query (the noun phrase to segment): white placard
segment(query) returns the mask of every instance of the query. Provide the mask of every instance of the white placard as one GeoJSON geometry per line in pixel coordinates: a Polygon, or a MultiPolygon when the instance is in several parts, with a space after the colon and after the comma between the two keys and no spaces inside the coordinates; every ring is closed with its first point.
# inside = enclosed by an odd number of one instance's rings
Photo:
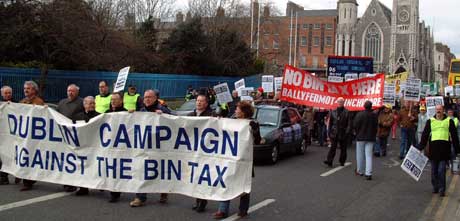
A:
{"type": "Polygon", "coordinates": [[[272,75],[263,75],[262,78],[262,87],[265,93],[275,92],[274,91],[274,76],[272,75]]]}
{"type": "Polygon", "coordinates": [[[254,88],[252,87],[248,87],[250,88],[245,88],[241,89],[241,92],[240,97],[242,101],[246,100],[247,101],[253,101],[253,96],[252,98],[251,94],[254,90],[254,88]]]}
{"type": "Polygon", "coordinates": [[[452,96],[454,95],[454,90],[453,86],[448,86],[446,87],[445,88],[444,93],[445,91],[445,95],[446,97],[448,92],[449,93],[451,97],[452,96]]]}
{"type": "Polygon", "coordinates": [[[328,78],[328,82],[341,83],[345,82],[344,81],[343,77],[337,76],[329,76],[328,78]]]}
{"type": "Polygon", "coordinates": [[[413,101],[417,102],[420,101],[421,84],[421,80],[419,79],[407,79],[404,92],[404,100],[407,101],[413,101]]]}
{"type": "Polygon", "coordinates": [[[419,180],[428,161],[428,158],[421,152],[413,146],[412,145],[401,165],[402,170],[409,174],[409,175],[417,181],[419,181],[419,180]]]}
{"type": "Polygon", "coordinates": [[[248,120],[207,117],[181,117],[162,114],[139,112],[130,113],[124,112],[101,114],[85,124],[72,124],[72,121],[50,108],[39,106],[11,103],[12,104],[1,103],[0,108],[0,156],[2,162],[2,171],[19,178],[45,182],[119,192],[138,193],[176,193],[198,198],[221,201],[234,199],[244,193],[250,193],[252,180],[253,139],[248,120]],[[27,133],[20,132],[20,127],[27,133]]]}
{"type": "Polygon", "coordinates": [[[239,79],[241,80],[235,82],[234,85],[235,83],[235,90],[239,91],[238,92],[238,94],[240,94],[240,90],[241,88],[245,88],[245,82],[244,77],[243,79],[239,79]]]}
{"type": "Polygon", "coordinates": [[[358,73],[349,73],[345,74],[345,81],[350,81],[359,79],[358,73]]]}
{"type": "Polygon", "coordinates": [[[126,67],[122,69],[121,69],[118,75],[116,83],[115,82],[114,92],[117,92],[124,91],[125,86],[127,81],[130,67],[126,67]]]}
{"type": "Polygon", "coordinates": [[[227,83],[224,83],[214,86],[214,90],[216,93],[217,98],[219,103],[222,104],[228,103],[233,101],[233,99],[232,97],[227,83]]]}
{"type": "Polygon", "coordinates": [[[283,77],[276,77],[274,78],[275,86],[275,91],[281,91],[283,79],[283,77]]]}
{"type": "Polygon", "coordinates": [[[433,117],[436,113],[435,107],[438,105],[440,105],[444,106],[444,100],[442,96],[435,96],[433,97],[426,97],[426,100],[427,114],[429,117],[433,117]]]}
{"type": "Polygon", "coordinates": [[[396,94],[396,88],[394,84],[385,84],[384,87],[384,94],[383,101],[384,105],[389,104],[392,106],[395,106],[396,94]]]}
{"type": "Polygon", "coordinates": [[[455,85],[454,89],[455,95],[456,96],[460,96],[460,85],[455,85]]]}

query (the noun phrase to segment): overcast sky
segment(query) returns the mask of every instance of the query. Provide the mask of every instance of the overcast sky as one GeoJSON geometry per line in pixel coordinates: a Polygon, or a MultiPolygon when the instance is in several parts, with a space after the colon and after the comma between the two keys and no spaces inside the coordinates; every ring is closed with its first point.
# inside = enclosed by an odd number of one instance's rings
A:
{"type": "MultiPolygon", "coordinates": [[[[434,32],[435,42],[441,42],[448,45],[451,49],[452,53],[456,54],[458,59],[460,56],[460,0],[419,0],[420,8],[420,18],[433,28],[434,26],[434,32]]],[[[337,5],[337,0],[290,0],[302,6],[306,9],[334,9],[337,5]]],[[[371,1],[372,0],[357,0],[359,5],[358,16],[361,16],[365,11],[371,1]]],[[[284,15],[287,0],[268,0],[268,1],[275,3],[284,15]]],[[[392,9],[393,0],[379,0],[391,9],[392,9]]],[[[186,7],[187,3],[187,0],[178,0],[179,4],[179,7],[186,7]]],[[[258,0],[262,3],[267,2],[267,0],[258,0]]],[[[242,1],[250,2],[250,0],[244,0],[242,1]]]]}

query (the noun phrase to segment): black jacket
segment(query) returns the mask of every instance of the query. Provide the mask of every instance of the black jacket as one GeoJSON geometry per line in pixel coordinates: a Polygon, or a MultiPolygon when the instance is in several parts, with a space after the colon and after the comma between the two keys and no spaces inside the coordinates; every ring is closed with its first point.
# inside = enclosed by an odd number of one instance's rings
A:
{"type": "Polygon", "coordinates": [[[349,111],[344,108],[336,108],[338,109],[332,111],[330,115],[329,124],[329,137],[334,140],[346,140],[348,135],[351,133],[352,119],[352,117],[349,111]]]}
{"type": "Polygon", "coordinates": [[[112,107],[109,107],[111,108],[104,113],[120,112],[125,111],[129,111],[122,106],[117,108],[116,107],[113,111],[112,107]]]}
{"type": "MultiPolygon", "coordinates": [[[[460,153],[459,140],[457,133],[457,129],[456,129],[454,121],[450,120],[449,130],[450,136],[450,141],[445,141],[439,140],[435,141],[431,141],[431,119],[429,119],[426,124],[426,125],[422,134],[421,141],[418,149],[424,149],[429,141],[429,159],[435,161],[446,161],[451,159],[451,155],[460,153]],[[451,143],[454,147],[455,153],[451,153],[451,143]]],[[[443,120],[448,117],[444,114],[443,120]]]]}
{"type": "Polygon", "coordinates": [[[74,123],[75,121],[79,121],[81,120],[87,122],[91,119],[99,115],[99,113],[95,111],[92,111],[88,112],[85,111],[81,112],[75,115],[74,118],[75,118],[74,123]]]}
{"type": "Polygon", "coordinates": [[[196,110],[195,110],[189,114],[187,115],[190,116],[208,116],[213,117],[217,116],[215,112],[208,106],[208,108],[200,115],[197,114],[196,110]]]}
{"type": "Polygon", "coordinates": [[[356,140],[359,141],[364,141],[375,142],[378,128],[378,115],[371,110],[364,110],[366,111],[359,112],[355,117],[353,123],[353,127],[356,133],[356,140]]]}

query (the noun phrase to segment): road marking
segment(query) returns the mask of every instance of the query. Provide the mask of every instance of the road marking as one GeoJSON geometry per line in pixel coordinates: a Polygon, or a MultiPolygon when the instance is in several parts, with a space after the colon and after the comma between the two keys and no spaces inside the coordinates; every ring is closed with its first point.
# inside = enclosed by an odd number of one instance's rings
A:
{"type": "MultiPolygon", "coordinates": [[[[249,208],[248,213],[249,214],[255,211],[272,203],[276,201],[273,199],[267,199],[263,201],[258,203],[259,204],[254,205],[249,208]]],[[[224,221],[234,221],[239,219],[241,218],[237,215],[239,214],[235,214],[223,220],[224,221]]]]}
{"type": "Polygon", "coordinates": [[[43,196],[30,199],[16,202],[8,204],[2,205],[0,205],[0,212],[11,209],[28,205],[45,201],[59,198],[67,196],[72,194],[73,193],[65,192],[59,192],[61,193],[57,193],[43,196]]]}
{"type": "Polygon", "coordinates": [[[330,170],[329,171],[324,173],[319,176],[324,177],[325,177],[330,175],[345,168],[346,167],[350,166],[352,163],[350,162],[346,162],[344,166],[340,166],[330,170]]]}
{"type": "Polygon", "coordinates": [[[439,221],[443,220],[446,208],[449,200],[449,196],[453,193],[457,183],[458,179],[459,176],[454,176],[453,179],[450,184],[448,189],[447,194],[443,199],[439,208],[439,209],[436,214],[434,220],[439,221]]]}
{"type": "Polygon", "coordinates": [[[424,212],[424,216],[430,216],[434,208],[438,201],[439,197],[437,197],[437,196],[433,194],[431,201],[429,205],[425,210],[424,212]]]}
{"type": "Polygon", "coordinates": [[[391,159],[389,160],[393,162],[391,163],[384,162],[383,165],[387,166],[389,168],[395,167],[400,165],[400,162],[393,158],[389,158],[391,159]]]}

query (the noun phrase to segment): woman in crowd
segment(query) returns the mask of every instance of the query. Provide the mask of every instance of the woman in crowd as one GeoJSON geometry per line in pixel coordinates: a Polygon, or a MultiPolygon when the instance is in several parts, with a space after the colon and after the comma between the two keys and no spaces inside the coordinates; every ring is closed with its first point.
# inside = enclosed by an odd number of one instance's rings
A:
{"type": "MultiPolygon", "coordinates": [[[[235,111],[235,115],[237,119],[250,119],[253,115],[254,111],[254,107],[249,102],[243,101],[238,103],[235,111]]],[[[238,215],[239,217],[243,217],[247,216],[249,207],[250,199],[250,193],[243,193],[240,197],[240,203],[238,215]]],[[[228,217],[230,205],[230,200],[228,201],[223,201],[219,203],[219,207],[218,211],[214,215],[214,219],[222,219],[228,217]]],[[[253,139],[255,145],[260,144],[261,140],[259,124],[254,121],[250,121],[249,123],[252,131],[253,139]]],[[[254,167],[252,167],[253,173],[254,178],[254,167]]]]}

